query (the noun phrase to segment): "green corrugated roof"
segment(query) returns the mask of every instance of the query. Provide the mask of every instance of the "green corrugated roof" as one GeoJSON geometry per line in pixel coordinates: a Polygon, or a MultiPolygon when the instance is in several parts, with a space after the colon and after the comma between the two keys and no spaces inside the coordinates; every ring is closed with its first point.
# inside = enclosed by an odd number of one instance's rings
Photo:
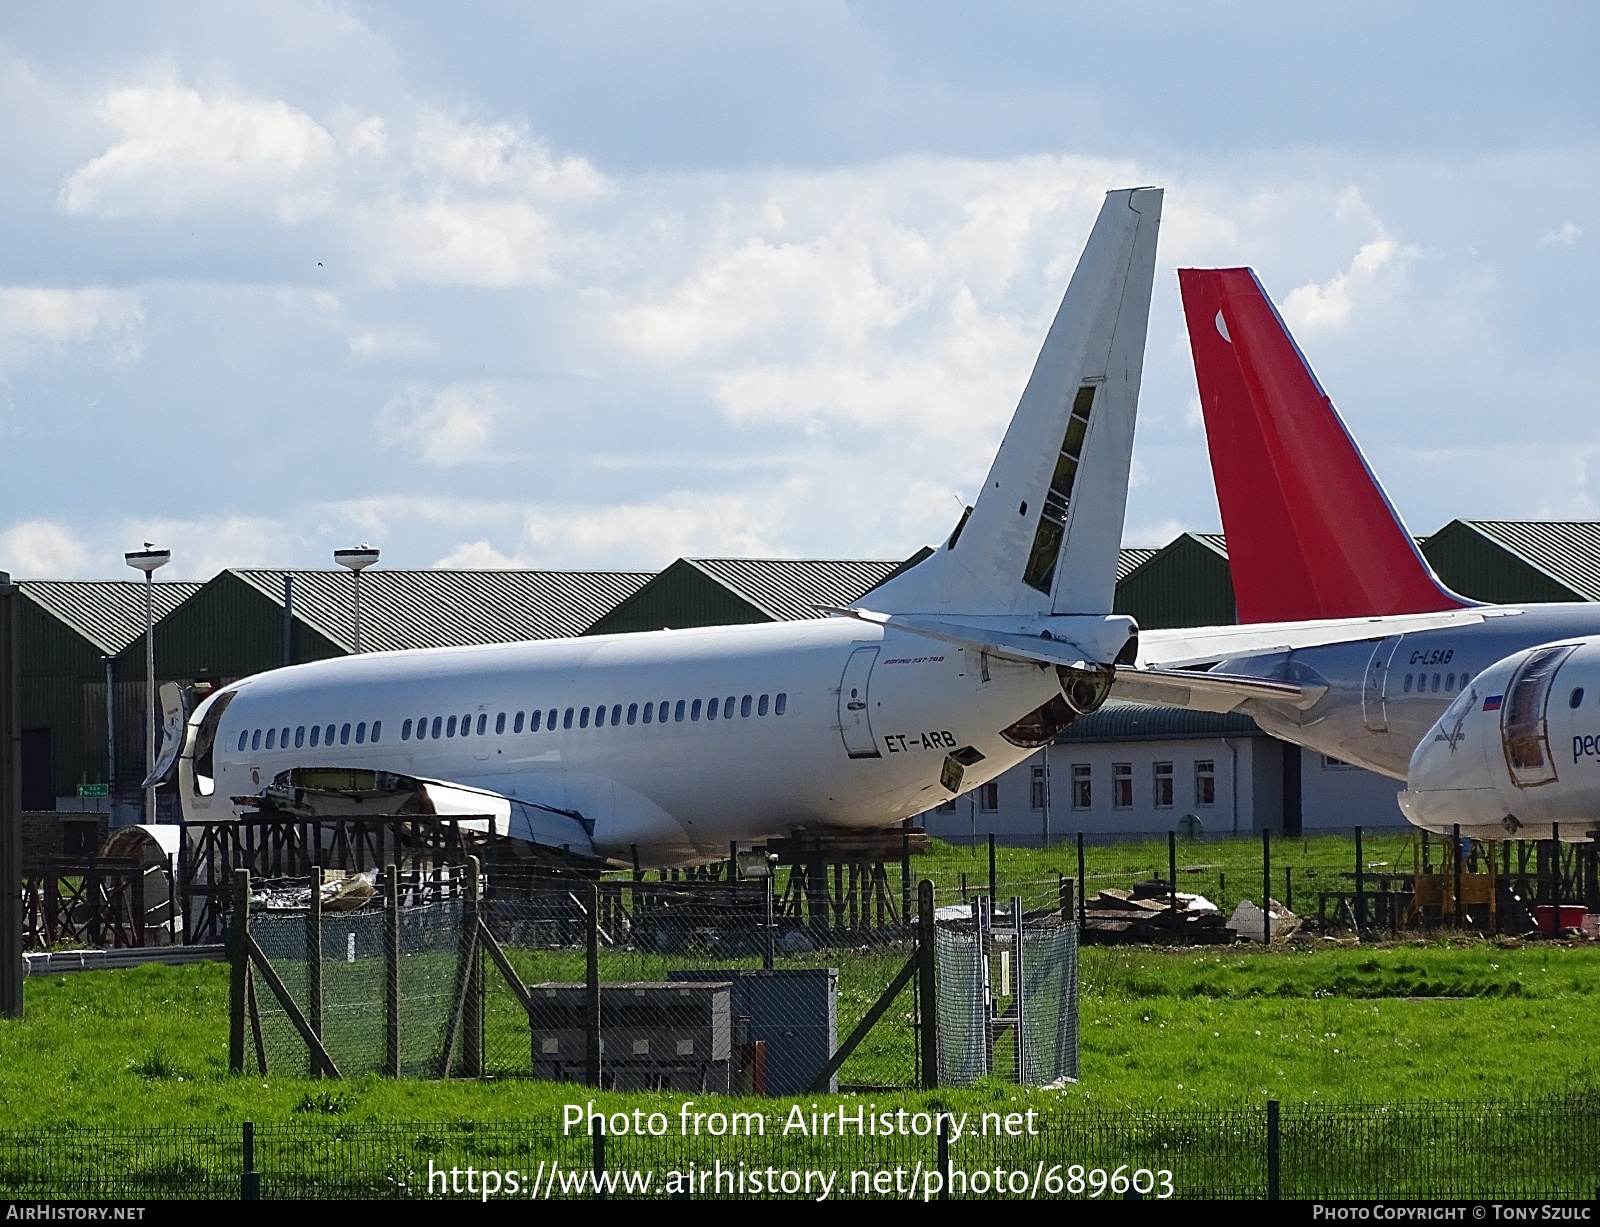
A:
{"type": "Polygon", "coordinates": [[[1160,552],[1160,547],[1124,547],[1119,550],[1117,580],[1119,584],[1128,574],[1160,552]]]}
{"type": "Polygon", "coordinates": [[[1111,700],[1067,729],[1057,740],[1063,742],[1119,741],[1218,737],[1267,737],[1251,717],[1235,713],[1215,713],[1111,700]]]}
{"type": "MultiPolygon", "coordinates": [[[[142,635],[145,628],[145,581],[79,581],[25,580],[18,583],[23,594],[45,611],[90,641],[104,654],[116,655],[142,635]]],[[[195,582],[156,582],[150,585],[154,618],[159,621],[204,585],[195,582]]]]}
{"type": "MultiPolygon", "coordinates": [[[[650,572],[522,570],[370,569],[362,575],[362,639],[365,650],[388,650],[505,642],[575,636],[649,580],[650,572]]],[[[292,570],[295,616],[347,650],[352,649],[352,574],[343,570],[292,570]]],[[[238,569],[231,572],[282,607],[284,570],[238,569]]]]}
{"type": "Polygon", "coordinates": [[[1464,522],[1484,536],[1573,591],[1591,600],[1600,600],[1600,521],[1497,521],[1471,520],[1464,522]]]}
{"type": "Polygon", "coordinates": [[[692,559],[684,560],[738,594],[777,621],[817,617],[818,605],[848,605],[904,566],[906,560],[861,560],[735,559],[692,559]]]}

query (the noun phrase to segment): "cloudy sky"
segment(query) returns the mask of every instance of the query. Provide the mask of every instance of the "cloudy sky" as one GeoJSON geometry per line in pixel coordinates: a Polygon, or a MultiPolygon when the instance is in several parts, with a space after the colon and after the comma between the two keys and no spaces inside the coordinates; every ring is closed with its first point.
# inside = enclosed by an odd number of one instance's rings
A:
{"type": "Polygon", "coordinates": [[[120,577],[122,550],[149,538],[176,552],[166,577],[206,577],[225,565],[326,565],[333,547],[371,540],[391,565],[656,567],[681,554],[901,556],[944,535],[985,470],[1105,189],[1142,183],[1168,188],[1126,540],[1139,545],[1218,526],[1173,269],[1188,264],[1253,264],[1413,528],[1428,532],[1454,516],[1600,518],[1600,100],[1593,81],[1600,12],[1593,4],[1396,6],[1228,4],[519,4],[29,4],[4,2],[0,22],[0,568],[25,576],[120,577]]]}

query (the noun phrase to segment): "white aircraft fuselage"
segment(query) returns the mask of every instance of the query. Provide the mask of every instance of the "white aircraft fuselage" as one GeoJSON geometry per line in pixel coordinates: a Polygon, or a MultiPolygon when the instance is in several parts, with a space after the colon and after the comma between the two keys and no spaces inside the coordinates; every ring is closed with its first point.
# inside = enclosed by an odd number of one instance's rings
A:
{"type": "Polygon", "coordinates": [[[731,840],[748,843],[803,827],[873,827],[926,811],[949,796],[939,780],[950,751],[970,746],[984,756],[966,771],[963,790],[994,777],[1034,752],[1006,741],[998,732],[1061,693],[1055,670],[996,658],[846,617],[353,656],[275,670],[232,684],[210,702],[230,695],[216,729],[212,782],[198,778],[188,757],[179,781],[190,820],[234,817],[233,798],[254,795],[289,768],[349,767],[455,782],[583,816],[599,855],[656,865],[700,862],[725,854],[731,840]]]}

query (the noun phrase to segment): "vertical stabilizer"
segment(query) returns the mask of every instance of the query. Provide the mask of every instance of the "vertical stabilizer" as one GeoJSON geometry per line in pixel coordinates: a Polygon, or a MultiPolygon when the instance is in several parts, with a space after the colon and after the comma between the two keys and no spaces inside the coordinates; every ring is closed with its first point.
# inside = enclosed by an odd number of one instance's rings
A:
{"type": "Polygon", "coordinates": [[[1226,536],[1237,610],[1241,622],[1268,622],[1429,612],[1471,604],[1445,589],[1426,562],[1251,269],[1180,269],[1179,277],[1217,495],[1226,536]]]}
{"type": "Polygon", "coordinates": [[[1154,187],[1109,192],[979,496],[948,542],[925,561],[872,592],[871,608],[889,613],[955,613],[980,615],[1105,614],[1112,609],[1163,193],[1154,187]]]}

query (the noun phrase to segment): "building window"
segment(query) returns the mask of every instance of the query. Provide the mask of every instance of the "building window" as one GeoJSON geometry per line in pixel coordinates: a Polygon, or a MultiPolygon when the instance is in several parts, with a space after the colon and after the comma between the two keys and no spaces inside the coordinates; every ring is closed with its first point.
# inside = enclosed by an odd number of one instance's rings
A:
{"type": "Polygon", "coordinates": [[[991,781],[981,785],[978,791],[979,803],[979,809],[984,812],[996,812],[998,808],[998,781],[991,781]]]}
{"type": "Polygon", "coordinates": [[[1072,764],[1072,807],[1076,810],[1088,810],[1092,808],[1092,770],[1090,764],[1072,764]]]}
{"type": "Polygon", "coordinates": [[[1128,809],[1133,807],[1132,763],[1113,763],[1113,795],[1112,804],[1114,809],[1128,809]]]}
{"type": "Polygon", "coordinates": [[[953,797],[940,804],[937,808],[939,813],[952,813],[956,812],[956,801],[953,797]]]}
{"type": "Polygon", "coordinates": [[[1349,767],[1349,764],[1332,756],[1326,755],[1321,755],[1321,764],[1324,769],[1336,769],[1349,767]]]}
{"type": "Polygon", "coordinates": [[[1173,808],[1174,803],[1174,775],[1172,762],[1155,762],[1153,766],[1154,804],[1157,809],[1173,808]]]}
{"type": "Polygon", "coordinates": [[[1046,807],[1046,796],[1047,786],[1044,766],[1034,766],[1031,770],[1030,806],[1033,811],[1043,811],[1046,807]]]}
{"type": "Polygon", "coordinates": [[[1196,760],[1195,765],[1195,805],[1200,806],[1211,806],[1215,804],[1215,767],[1214,760],[1196,760]]]}

